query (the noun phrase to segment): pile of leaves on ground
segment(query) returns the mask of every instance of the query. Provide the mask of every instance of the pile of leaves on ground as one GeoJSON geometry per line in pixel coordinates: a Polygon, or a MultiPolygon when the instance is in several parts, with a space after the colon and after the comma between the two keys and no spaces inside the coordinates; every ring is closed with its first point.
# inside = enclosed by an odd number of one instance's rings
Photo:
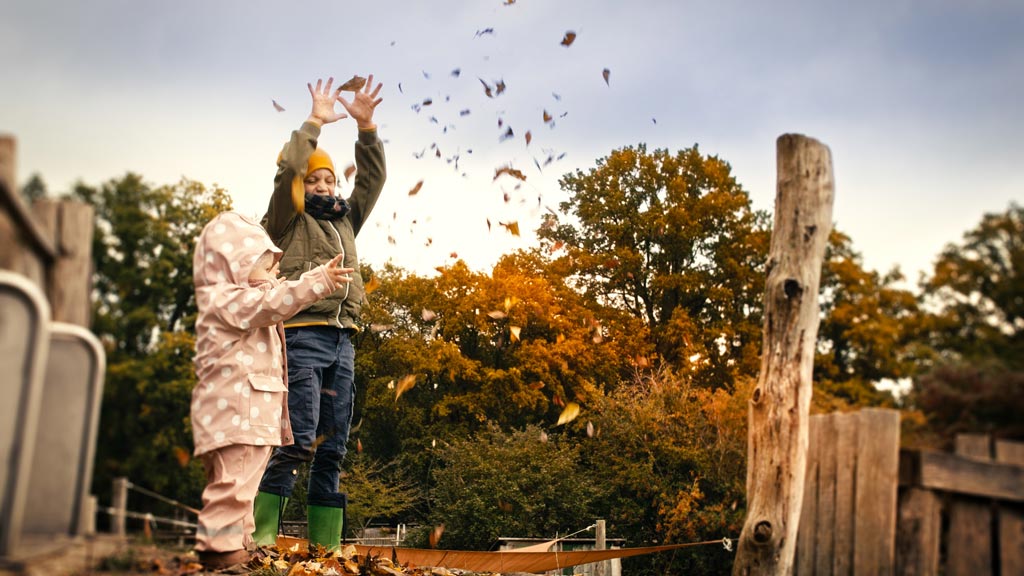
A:
{"type": "Polygon", "coordinates": [[[150,546],[130,549],[117,555],[104,559],[91,574],[116,574],[122,576],[146,576],[150,575],[175,576],[226,574],[257,576],[476,576],[478,573],[440,568],[415,568],[403,565],[388,557],[376,557],[356,554],[356,547],[349,545],[334,551],[330,551],[319,545],[308,551],[306,546],[287,541],[278,546],[258,548],[247,565],[214,572],[204,570],[195,553],[176,551],[150,546]]]}

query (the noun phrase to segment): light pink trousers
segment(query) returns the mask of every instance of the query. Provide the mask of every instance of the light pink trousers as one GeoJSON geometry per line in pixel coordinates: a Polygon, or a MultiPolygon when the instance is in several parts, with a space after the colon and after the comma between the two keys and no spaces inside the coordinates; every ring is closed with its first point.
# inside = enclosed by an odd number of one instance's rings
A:
{"type": "Polygon", "coordinates": [[[207,483],[202,495],[203,507],[199,515],[195,549],[199,551],[228,552],[247,548],[252,542],[251,535],[254,530],[253,505],[263,473],[272,451],[271,446],[231,445],[212,451],[201,456],[206,471],[207,483]]]}

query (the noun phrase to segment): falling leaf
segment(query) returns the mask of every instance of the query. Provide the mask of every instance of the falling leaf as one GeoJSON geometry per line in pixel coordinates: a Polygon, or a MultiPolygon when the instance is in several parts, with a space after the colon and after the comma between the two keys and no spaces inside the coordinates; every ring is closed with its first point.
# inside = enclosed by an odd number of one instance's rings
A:
{"type": "Polygon", "coordinates": [[[553,119],[553,117],[546,111],[548,110],[544,110],[543,113],[543,121],[546,123],[550,123],[553,119]]]}
{"type": "Polygon", "coordinates": [[[449,254],[449,258],[453,259],[457,259],[458,257],[458,253],[453,251],[449,254]]]}
{"type": "Polygon", "coordinates": [[[397,85],[398,89],[400,93],[404,93],[401,82],[400,81],[397,85]]]}
{"type": "Polygon", "coordinates": [[[459,114],[462,118],[463,117],[468,115],[472,112],[468,109],[464,109],[459,112],[459,114]]]}
{"type": "Polygon", "coordinates": [[[496,81],[495,90],[495,96],[502,94],[506,89],[506,85],[503,79],[496,81]]]}
{"type": "Polygon", "coordinates": [[[515,222],[510,222],[506,223],[504,222],[499,222],[499,224],[507,229],[509,233],[515,236],[519,236],[520,234],[518,222],[514,221],[515,222]]]}
{"type": "Polygon", "coordinates": [[[657,124],[657,122],[656,118],[653,118],[652,116],[652,123],[657,124]]]}
{"type": "Polygon", "coordinates": [[[422,180],[421,180],[417,182],[417,184],[409,191],[408,196],[413,196],[417,194],[420,190],[422,187],[424,181],[422,180]]]}
{"type": "Polygon", "coordinates": [[[494,177],[492,181],[497,180],[501,175],[506,174],[521,181],[525,181],[526,177],[520,170],[512,168],[511,165],[506,165],[500,167],[496,169],[494,177]]]}
{"type": "Polygon", "coordinates": [[[556,405],[557,406],[564,408],[565,404],[560,395],[556,394],[552,397],[552,403],[556,405]]]}
{"type": "Polygon", "coordinates": [[[574,402],[568,402],[559,417],[556,425],[561,425],[566,424],[574,420],[579,415],[580,409],[579,405],[574,402]]]}
{"type": "Polygon", "coordinates": [[[486,34],[492,34],[494,33],[494,29],[489,27],[481,30],[477,30],[474,36],[474,38],[482,36],[486,34]]]}
{"type": "Polygon", "coordinates": [[[366,284],[363,291],[367,294],[371,293],[377,289],[380,285],[380,279],[375,275],[370,277],[370,281],[366,284]]]}
{"type": "Polygon", "coordinates": [[[433,104],[432,98],[425,98],[422,102],[422,106],[429,106],[433,104]]]}
{"type": "Polygon", "coordinates": [[[325,441],[327,440],[328,436],[324,435],[319,435],[314,440],[311,445],[311,449],[314,450],[325,441]]]}
{"type": "Polygon", "coordinates": [[[586,427],[586,433],[588,437],[594,437],[595,430],[592,422],[588,420],[586,427]]]}
{"type": "Polygon", "coordinates": [[[512,504],[510,503],[499,500],[498,502],[498,506],[501,511],[509,514],[512,510],[512,504]]]}
{"type": "Polygon", "coordinates": [[[485,82],[482,78],[478,78],[478,79],[484,87],[484,91],[486,96],[493,99],[493,91],[492,87],[485,82]]]}
{"type": "Polygon", "coordinates": [[[436,548],[439,540],[443,533],[445,528],[443,524],[439,524],[433,528],[430,534],[429,539],[429,543],[431,548],[436,548]]]}
{"type": "Polygon", "coordinates": [[[539,440],[545,444],[548,440],[548,436],[546,432],[542,430],[539,436],[539,440]]]}
{"type": "Polygon", "coordinates": [[[506,140],[514,137],[514,133],[512,128],[510,125],[507,130],[503,135],[499,137],[499,142],[502,142],[506,140]]]}
{"type": "Polygon", "coordinates": [[[488,316],[493,319],[498,320],[506,318],[507,314],[505,312],[498,310],[494,310],[487,313],[487,317],[488,316]]]}
{"type": "Polygon", "coordinates": [[[174,446],[174,452],[175,456],[179,464],[182,468],[186,468],[188,466],[190,459],[190,455],[187,449],[178,446],[174,446]]]}
{"type": "Polygon", "coordinates": [[[356,171],[356,166],[353,164],[349,164],[344,170],[343,174],[346,181],[348,181],[351,177],[356,171]]]}
{"type": "Polygon", "coordinates": [[[285,111],[285,108],[272,99],[272,104],[276,111],[281,112],[285,111]]]}
{"type": "Polygon", "coordinates": [[[457,78],[459,77],[461,73],[461,69],[460,68],[456,68],[451,71],[450,75],[453,77],[457,78]]]}
{"type": "Polygon", "coordinates": [[[424,322],[429,322],[435,319],[437,315],[434,311],[424,308],[421,312],[421,316],[424,322]]]}
{"type": "Polygon", "coordinates": [[[515,342],[520,340],[521,327],[517,326],[510,326],[511,341],[515,342]]]}
{"type": "Polygon", "coordinates": [[[573,31],[567,31],[564,36],[560,44],[567,47],[571,45],[575,41],[577,34],[573,31]]]}
{"type": "Polygon", "coordinates": [[[422,74],[424,78],[429,80],[431,77],[429,73],[425,71],[422,71],[422,74]]]}
{"type": "Polygon", "coordinates": [[[604,68],[602,72],[602,76],[607,85],[611,85],[609,83],[610,71],[608,68],[604,68]]]}
{"type": "Polygon", "coordinates": [[[366,82],[366,78],[356,75],[353,76],[353,77],[341,85],[337,90],[344,91],[353,91],[353,92],[361,90],[365,86],[366,82]]]}
{"type": "Polygon", "coordinates": [[[390,330],[394,328],[394,325],[390,324],[381,324],[371,323],[369,327],[371,333],[375,334],[390,330]]]}
{"type": "Polygon", "coordinates": [[[356,448],[357,454],[361,454],[363,450],[362,443],[361,445],[361,440],[357,438],[356,444],[356,448]]]}
{"type": "Polygon", "coordinates": [[[525,135],[526,144],[528,147],[532,140],[532,135],[530,131],[526,131],[525,135]]]}
{"type": "Polygon", "coordinates": [[[560,101],[561,100],[561,96],[557,93],[554,93],[553,91],[552,95],[556,101],[560,101]]]}
{"type": "Polygon", "coordinates": [[[415,375],[406,375],[400,379],[395,388],[395,401],[397,401],[402,394],[414,387],[416,380],[415,375]]]}

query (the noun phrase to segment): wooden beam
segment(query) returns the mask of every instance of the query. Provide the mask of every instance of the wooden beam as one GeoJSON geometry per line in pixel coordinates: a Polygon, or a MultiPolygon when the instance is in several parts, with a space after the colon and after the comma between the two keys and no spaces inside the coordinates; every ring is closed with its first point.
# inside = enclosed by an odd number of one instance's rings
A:
{"type": "Polygon", "coordinates": [[[901,485],[917,487],[970,496],[1017,502],[1024,502],[1024,466],[983,460],[938,452],[903,450],[901,454],[901,466],[900,479],[901,485]]]}
{"type": "Polygon", "coordinates": [[[831,228],[834,190],[831,153],[826,145],[802,135],[784,134],[777,139],[777,191],[765,294],[763,341],[760,375],[749,404],[747,515],[739,541],[733,573],[737,575],[766,574],[792,574],[804,491],[813,364],[819,317],[818,296],[822,263],[831,228]]]}
{"type": "MultiPolygon", "coordinates": [[[[1000,566],[1003,574],[1024,574],[1024,511],[1019,507],[1000,505],[998,509],[999,548],[1000,566]]],[[[1002,463],[1024,466],[1024,443],[996,440],[996,460],[1002,463]]]]}

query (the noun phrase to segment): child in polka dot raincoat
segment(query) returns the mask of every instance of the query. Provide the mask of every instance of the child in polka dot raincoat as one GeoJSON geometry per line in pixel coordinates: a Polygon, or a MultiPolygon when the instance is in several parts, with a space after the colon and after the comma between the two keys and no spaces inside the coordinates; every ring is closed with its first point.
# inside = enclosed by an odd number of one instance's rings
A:
{"type": "Polygon", "coordinates": [[[289,426],[283,321],[350,281],[351,268],[338,268],[342,254],[288,282],[277,278],[277,267],[282,254],[259,224],[235,212],[224,212],[207,224],[198,239],[193,260],[197,304],[195,369],[199,380],[192,396],[191,417],[196,456],[203,460],[207,476],[195,546],[203,564],[212,570],[246,562],[254,525],[252,509],[259,482],[273,447],[293,443],[289,426]]]}

